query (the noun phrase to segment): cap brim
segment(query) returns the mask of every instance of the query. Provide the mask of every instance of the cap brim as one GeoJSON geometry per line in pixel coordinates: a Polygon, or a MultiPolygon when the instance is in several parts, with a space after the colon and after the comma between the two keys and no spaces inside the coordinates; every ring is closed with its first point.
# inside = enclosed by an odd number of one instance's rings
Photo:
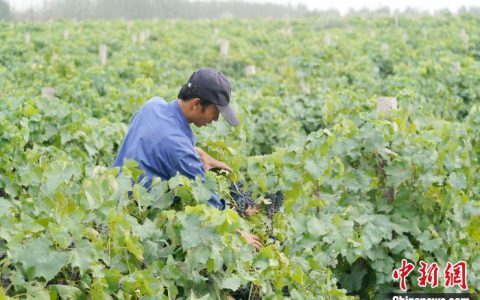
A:
{"type": "Polygon", "coordinates": [[[233,126],[237,126],[239,123],[239,121],[235,113],[231,107],[231,106],[228,105],[226,106],[217,105],[217,107],[222,115],[229,124],[233,126]]]}

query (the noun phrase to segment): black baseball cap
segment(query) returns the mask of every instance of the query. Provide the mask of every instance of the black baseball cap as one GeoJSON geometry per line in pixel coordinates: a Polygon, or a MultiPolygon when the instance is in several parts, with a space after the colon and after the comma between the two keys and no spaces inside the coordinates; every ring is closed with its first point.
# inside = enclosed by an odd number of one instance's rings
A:
{"type": "Polygon", "coordinates": [[[220,112],[229,124],[236,127],[239,123],[238,119],[234,111],[230,105],[231,86],[229,81],[223,73],[213,68],[203,68],[194,72],[187,83],[187,88],[193,89],[196,95],[203,100],[207,101],[216,105],[220,112]]]}

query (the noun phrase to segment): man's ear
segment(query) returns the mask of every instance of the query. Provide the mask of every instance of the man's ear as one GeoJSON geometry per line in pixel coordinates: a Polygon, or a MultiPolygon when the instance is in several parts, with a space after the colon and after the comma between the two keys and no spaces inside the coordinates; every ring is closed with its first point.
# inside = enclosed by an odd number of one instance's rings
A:
{"type": "Polygon", "coordinates": [[[194,98],[190,101],[191,103],[191,109],[194,110],[199,110],[201,106],[201,103],[200,98],[194,98]]]}

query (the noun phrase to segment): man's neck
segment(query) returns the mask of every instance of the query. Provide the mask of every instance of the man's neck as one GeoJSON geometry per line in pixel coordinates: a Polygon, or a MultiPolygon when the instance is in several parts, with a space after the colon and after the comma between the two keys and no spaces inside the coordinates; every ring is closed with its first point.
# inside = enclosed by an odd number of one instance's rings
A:
{"type": "Polygon", "coordinates": [[[189,110],[188,103],[180,99],[177,99],[179,106],[186,119],[189,124],[192,123],[192,122],[189,117],[189,113],[188,115],[189,110]]]}

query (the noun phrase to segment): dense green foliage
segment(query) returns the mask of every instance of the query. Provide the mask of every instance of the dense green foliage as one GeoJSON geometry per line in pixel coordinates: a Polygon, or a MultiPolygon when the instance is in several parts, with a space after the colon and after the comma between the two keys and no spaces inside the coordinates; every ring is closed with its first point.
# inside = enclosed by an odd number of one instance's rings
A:
{"type": "MultiPolygon", "coordinates": [[[[391,274],[403,257],[418,265],[420,259],[444,266],[447,261],[467,261],[470,292],[480,291],[480,74],[480,19],[476,16],[449,17],[395,18],[276,21],[213,21],[83,22],[0,24],[0,295],[46,299],[50,297],[106,299],[164,298],[224,298],[248,286],[252,296],[267,299],[340,299],[358,295],[361,299],[383,298],[381,293],[398,290],[398,282],[393,282],[391,274]],[[133,199],[129,199],[130,179],[140,176],[132,160],[119,177],[117,169],[109,169],[134,113],[150,98],[159,95],[171,101],[192,71],[207,65],[224,71],[234,84],[233,98],[242,124],[238,128],[229,128],[224,121],[196,130],[199,146],[237,170],[231,177],[209,173],[205,184],[178,176],[167,182],[156,181],[150,194],[141,185],[133,185],[133,199]],[[275,214],[271,223],[263,213],[243,220],[232,210],[219,211],[205,203],[211,189],[227,199],[230,182],[242,179],[261,204],[263,195],[281,190],[286,196],[281,213],[275,214]],[[389,116],[376,113],[377,96],[397,96],[400,109],[389,116]],[[239,228],[247,229],[264,238],[265,247],[258,253],[235,232],[239,228]],[[99,63],[98,45],[108,44],[108,63],[104,66],[99,63]],[[228,57],[220,56],[220,39],[230,40],[228,57]],[[55,87],[55,98],[41,96],[42,87],[55,87]],[[245,66],[256,65],[257,74],[244,76],[245,66]],[[138,34],[148,29],[150,37],[141,43],[138,34]],[[279,239],[275,243],[267,238],[271,232],[279,239]],[[174,194],[183,200],[171,205],[174,194]]],[[[409,290],[429,290],[417,287],[415,274],[410,277],[409,290]]]]}

